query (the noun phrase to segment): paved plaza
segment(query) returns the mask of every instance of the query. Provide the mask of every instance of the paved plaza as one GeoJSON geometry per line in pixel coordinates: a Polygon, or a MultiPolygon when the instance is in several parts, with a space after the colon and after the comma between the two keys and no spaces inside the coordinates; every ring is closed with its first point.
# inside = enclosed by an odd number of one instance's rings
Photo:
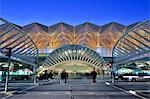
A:
{"type": "MultiPolygon", "coordinates": [[[[132,86],[131,82],[127,82],[126,84],[123,82],[115,82],[117,83],[113,85],[107,82],[107,83],[103,81],[99,81],[95,84],[94,85],[90,79],[72,79],[74,80],[69,80],[66,85],[59,84],[59,81],[55,81],[51,83],[46,82],[37,86],[37,85],[30,88],[28,90],[20,91],[17,92],[4,98],[4,95],[3,98],[1,97],[2,99],[147,99],[149,98],[148,93],[146,97],[142,94],[135,95],[128,92],[129,88],[131,90],[135,89],[134,86],[132,86]],[[126,89],[125,91],[124,88],[123,88],[120,87],[125,87],[126,89]]],[[[144,83],[138,84],[140,83],[135,83],[137,89],[138,88],[140,89],[137,91],[145,91],[145,90],[149,91],[148,83],[145,86],[144,83]],[[144,87],[143,89],[141,86],[142,84],[144,87]]]]}

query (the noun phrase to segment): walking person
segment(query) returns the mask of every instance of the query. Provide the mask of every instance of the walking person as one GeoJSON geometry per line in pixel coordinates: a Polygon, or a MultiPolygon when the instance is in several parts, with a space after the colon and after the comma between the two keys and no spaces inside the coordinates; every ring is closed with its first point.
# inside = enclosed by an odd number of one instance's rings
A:
{"type": "Polygon", "coordinates": [[[65,70],[64,68],[61,74],[61,82],[59,83],[64,84],[66,84],[66,82],[68,75],[66,71],[65,70]]]}
{"type": "Polygon", "coordinates": [[[48,75],[49,81],[52,82],[53,76],[53,74],[52,69],[48,75]]]}
{"type": "Polygon", "coordinates": [[[42,77],[46,80],[48,80],[48,72],[49,71],[45,70],[43,76],[45,77],[42,77]]]}
{"type": "Polygon", "coordinates": [[[95,70],[95,67],[91,73],[92,79],[93,79],[93,83],[96,83],[96,79],[97,73],[95,70]]]}

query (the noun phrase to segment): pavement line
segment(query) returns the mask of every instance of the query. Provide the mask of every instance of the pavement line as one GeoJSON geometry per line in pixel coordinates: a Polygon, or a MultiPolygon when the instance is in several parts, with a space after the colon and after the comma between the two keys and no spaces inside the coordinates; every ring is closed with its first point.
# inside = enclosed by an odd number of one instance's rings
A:
{"type": "Polygon", "coordinates": [[[136,92],[150,92],[150,90],[136,90],[136,92]]]}
{"type": "Polygon", "coordinates": [[[89,92],[88,90],[87,94],[90,95],[94,95],[94,93],[93,92],[89,92]]]}
{"type": "Polygon", "coordinates": [[[15,95],[12,94],[17,93],[21,93],[25,91],[27,91],[36,87],[40,85],[36,85],[31,87],[30,87],[26,89],[19,91],[15,91],[11,93],[11,94],[0,99],[7,99],[15,95]]]}
{"type": "Polygon", "coordinates": [[[0,99],[7,99],[13,96],[12,94],[7,96],[6,96],[0,99]]]}
{"type": "Polygon", "coordinates": [[[35,85],[35,86],[30,87],[26,89],[19,91],[17,91],[17,93],[21,93],[25,91],[27,91],[34,88],[38,86],[39,85],[35,85]]]}
{"type": "Polygon", "coordinates": [[[136,94],[136,92],[132,90],[129,90],[128,92],[134,95],[136,94]]]}
{"type": "Polygon", "coordinates": [[[72,94],[71,84],[69,84],[69,88],[70,92],[69,90],[69,95],[71,99],[75,99],[74,98],[72,94]]]}
{"type": "Polygon", "coordinates": [[[105,83],[106,85],[110,85],[110,83],[106,82],[105,83]]]}
{"type": "Polygon", "coordinates": [[[142,99],[148,99],[144,97],[140,95],[139,95],[134,91],[133,90],[129,90],[129,91],[119,87],[113,85],[108,82],[105,82],[105,84],[119,90],[123,91],[123,92],[131,94],[142,99]]]}

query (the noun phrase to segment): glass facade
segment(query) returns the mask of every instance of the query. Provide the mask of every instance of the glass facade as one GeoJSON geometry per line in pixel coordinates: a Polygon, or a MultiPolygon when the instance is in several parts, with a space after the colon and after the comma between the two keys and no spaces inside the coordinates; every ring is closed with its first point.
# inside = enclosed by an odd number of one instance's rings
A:
{"type": "Polygon", "coordinates": [[[28,25],[23,26],[22,29],[23,30],[31,37],[37,46],[39,50],[39,53],[48,53],[52,51],[50,50],[54,50],[64,45],[69,44],[78,44],[83,45],[89,47],[94,50],[97,51],[97,49],[100,49],[100,52],[97,52],[102,56],[107,57],[111,57],[112,48],[117,40],[123,35],[128,26],[125,26],[121,24],[114,22],[109,23],[102,26],[99,26],[88,22],[75,26],[70,25],[65,23],[60,22],[60,23],[49,26],[46,26],[39,23],[32,23],[28,25]]]}

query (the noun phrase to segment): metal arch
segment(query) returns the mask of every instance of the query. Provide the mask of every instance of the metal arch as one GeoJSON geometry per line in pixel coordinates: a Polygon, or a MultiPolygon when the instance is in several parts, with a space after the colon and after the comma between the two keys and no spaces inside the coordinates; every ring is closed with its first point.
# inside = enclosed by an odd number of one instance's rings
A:
{"type": "MultiPolygon", "coordinates": [[[[6,20],[0,17],[0,21],[1,21],[5,23],[1,25],[8,25],[7,29],[3,31],[1,31],[0,35],[0,39],[3,41],[0,41],[0,57],[8,58],[3,54],[5,54],[4,51],[5,48],[10,47],[12,48],[12,55],[11,59],[14,60],[20,61],[31,65],[36,65],[35,62],[35,58],[36,60],[37,65],[38,63],[38,50],[35,44],[31,38],[23,31],[19,28],[6,20]],[[7,37],[4,36],[8,35],[7,36],[7,37]],[[12,34],[14,35],[11,35],[12,34]]],[[[2,28],[1,26],[0,28],[2,28]]]]}
{"type": "Polygon", "coordinates": [[[150,20],[147,20],[142,23],[138,24],[134,27],[131,29],[125,32],[125,33],[116,43],[113,48],[112,53],[113,61],[116,65],[117,64],[128,62],[139,59],[138,57],[144,56],[146,54],[150,54],[150,32],[145,29],[147,28],[143,26],[147,25],[149,27],[146,27],[150,29],[150,20]],[[116,53],[116,52],[118,49],[122,51],[116,53]],[[144,42],[140,41],[141,38],[144,42]],[[126,48],[128,49],[123,49],[126,48]],[[131,50],[126,50],[129,49],[131,50]],[[142,31],[144,32],[141,32],[142,31]],[[121,45],[123,46],[120,46],[121,45]]]}
{"type": "Polygon", "coordinates": [[[55,50],[51,53],[49,55],[44,62],[43,67],[46,67],[55,66],[61,63],[64,63],[68,61],[76,61],[80,62],[94,66],[100,66],[100,64],[104,64],[105,63],[103,57],[101,57],[98,53],[97,54],[94,50],[82,45],[74,44],[67,44],[69,45],[65,45],[55,50]],[[58,54],[60,55],[55,55],[58,54]],[[94,58],[93,56],[94,54],[94,58]],[[62,61],[59,61],[60,60],[62,61]]]}

